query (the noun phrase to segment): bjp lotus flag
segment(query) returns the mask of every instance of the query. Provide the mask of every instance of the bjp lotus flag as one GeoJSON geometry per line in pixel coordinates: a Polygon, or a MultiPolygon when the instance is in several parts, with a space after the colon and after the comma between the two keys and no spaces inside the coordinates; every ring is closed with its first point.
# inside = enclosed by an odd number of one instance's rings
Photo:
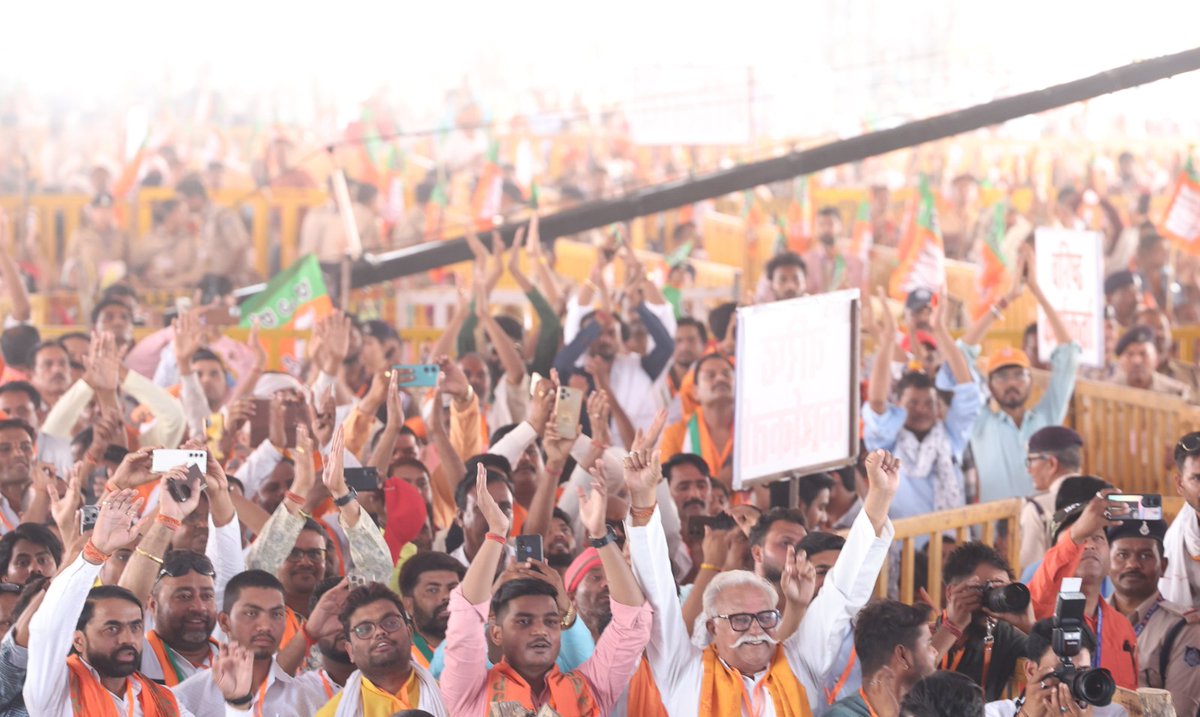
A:
{"type": "Polygon", "coordinates": [[[889,293],[894,299],[903,300],[912,289],[924,288],[937,292],[946,282],[944,245],[937,218],[936,199],[926,176],[921,175],[917,204],[907,222],[898,248],[899,264],[889,282],[889,293]]]}
{"type": "Polygon", "coordinates": [[[971,312],[973,318],[978,319],[992,307],[1003,295],[1009,284],[1009,260],[1004,249],[1004,242],[1007,229],[1007,221],[1008,205],[1006,201],[1000,201],[992,208],[989,224],[983,243],[982,250],[983,268],[980,280],[981,298],[975,303],[971,312]]]}
{"type": "Polygon", "coordinates": [[[256,321],[264,333],[259,336],[264,342],[268,357],[267,370],[284,371],[299,377],[304,356],[304,341],[289,335],[280,335],[272,330],[287,329],[294,331],[310,331],[318,320],[332,312],[332,303],[327,291],[316,255],[306,255],[286,270],[272,278],[263,291],[247,300],[242,307],[241,326],[248,329],[256,321]]]}
{"type": "Polygon", "coordinates": [[[1182,250],[1193,255],[1200,255],[1200,176],[1189,157],[1185,167],[1178,180],[1172,197],[1159,224],[1159,231],[1182,250]]]}

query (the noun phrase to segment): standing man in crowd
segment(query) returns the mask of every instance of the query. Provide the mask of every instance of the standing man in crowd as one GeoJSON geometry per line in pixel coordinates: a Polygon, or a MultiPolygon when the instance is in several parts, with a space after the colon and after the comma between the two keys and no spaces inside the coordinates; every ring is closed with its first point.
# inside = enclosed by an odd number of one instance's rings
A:
{"type": "Polygon", "coordinates": [[[1033,480],[1036,493],[1026,499],[1021,511],[1020,524],[1021,534],[1020,565],[1028,566],[1041,559],[1050,546],[1046,533],[1054,513],[1054,506],[1058,490],[1065,478],[1079,473],[1082,466],[1083,438],[1073,430],[1064,426],[1052,425],[1039,430],[1029,438],[1026,467],[1033,480]]]}

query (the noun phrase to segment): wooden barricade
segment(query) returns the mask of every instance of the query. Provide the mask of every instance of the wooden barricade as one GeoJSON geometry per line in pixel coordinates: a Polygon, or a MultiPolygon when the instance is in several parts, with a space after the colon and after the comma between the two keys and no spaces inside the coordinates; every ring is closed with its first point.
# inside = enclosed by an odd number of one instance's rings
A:
{"type": "MultiPolygon", "coordinates": [[[[894,521],[895,534],[894,543],[900,546],[899,600],[911,605],[916,597],[915,574],[917,557],[916,540],[928,537],[926,573],[927,590],[935,605],[941,605],[942,593],[943,533],[954,531],[958,544],[966,542],[972,529],[981,528],[983,543],[995,545],[997,532],[996,524],[1001,521],[1007,525],[1007,557],[1017,574],[1021,569],[1019,562],[1019,520],[1023,499],[1013,498],[928,514],[894,521]]],[[[876,585],[876,596],[887,597],[890,579],[889,565],[886,560],[876,585]]]]}

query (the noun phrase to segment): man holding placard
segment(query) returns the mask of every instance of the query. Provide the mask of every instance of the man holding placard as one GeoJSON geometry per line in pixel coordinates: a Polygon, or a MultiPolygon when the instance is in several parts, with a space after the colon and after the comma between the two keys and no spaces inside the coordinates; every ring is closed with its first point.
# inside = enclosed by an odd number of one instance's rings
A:
{"type": "MultiPolygon", "coordinates": [[[[1004,348],[987,358],[985,372],[988,389],[995,406],[986,406],[976,421],[971,438],[971,446],[979,473],[979,500],[983,502],[1031,495],[1034,491],[1033,483],[1024,463],[1028,441],[1041,428],[1062,423],[1074,389],[1081,348],[1072,338],[1066,324],[1043,288],[1044,271],[1053,267],[1040,261],[1043,255],[1056,250],[1046,242],[1036,258],[1031,248],[1023,248],[1018,268],[1025,264],[1024,279],[1039,304],[1039,328],[1049,325],[1053,340],[1039,330],[1039,349],[1051,366],[1051,376],[1045,391],[1036,406],[1028,407],[1032,386],[1031,364],[1028,356],[1018,349],[1004,348]]],[[[1093,349],[1103,363],[1103,306],[1098,280],[1100,255],[1097,235],[1093,235],[1095,246],[1088,275],[1096,274],[1095,281],[1090,284],[1096,309],[1097,339],[1093,349]]],[[[979,345],[964,345],[963,350],[970,362],[978,363],[979,345]]],[[[1065,278],[1069,283],[1082,276],[1081,271],[1065,278]]],[[[992,307],[993,315],[999,315],[1001,306],[992,307]]]]}

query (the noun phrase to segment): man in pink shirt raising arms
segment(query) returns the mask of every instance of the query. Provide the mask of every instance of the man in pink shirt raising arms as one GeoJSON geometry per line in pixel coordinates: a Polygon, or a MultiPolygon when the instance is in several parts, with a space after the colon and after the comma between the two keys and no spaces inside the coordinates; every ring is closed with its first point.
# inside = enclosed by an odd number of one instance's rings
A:
{"type": "Polygon", "coordinates": [[[459,587],[451,593],[444,668],[440,683],[449,714],[483,717],[492,703],[514,702],[533,712],[545,704],[564,717],[593,717],[606,715],[629,684],[650,636],[652,613],[605,520],[607,501],[605,481],[595,475],[590,495],[580,495],[580,515],[593,546],[598,550],[611,594],[612,621],[600,636],[592,657],[574,671],[564,674],[555,666],[562,632],[575,617],[566,609],[570,604],[557,572],[540,563],[526,563],[505,572],[493,597],[492,579],[504,552],[512,518],[499,508],[486,489],[486,475],[481,466],[477,477],[479,505],[490,529],[459,587]],[[504,653],[500,662],[489,670],[480,658],[488,649],[484,631],[490,604],[493,622],[486,627],[489,638],[504,653]]]}

